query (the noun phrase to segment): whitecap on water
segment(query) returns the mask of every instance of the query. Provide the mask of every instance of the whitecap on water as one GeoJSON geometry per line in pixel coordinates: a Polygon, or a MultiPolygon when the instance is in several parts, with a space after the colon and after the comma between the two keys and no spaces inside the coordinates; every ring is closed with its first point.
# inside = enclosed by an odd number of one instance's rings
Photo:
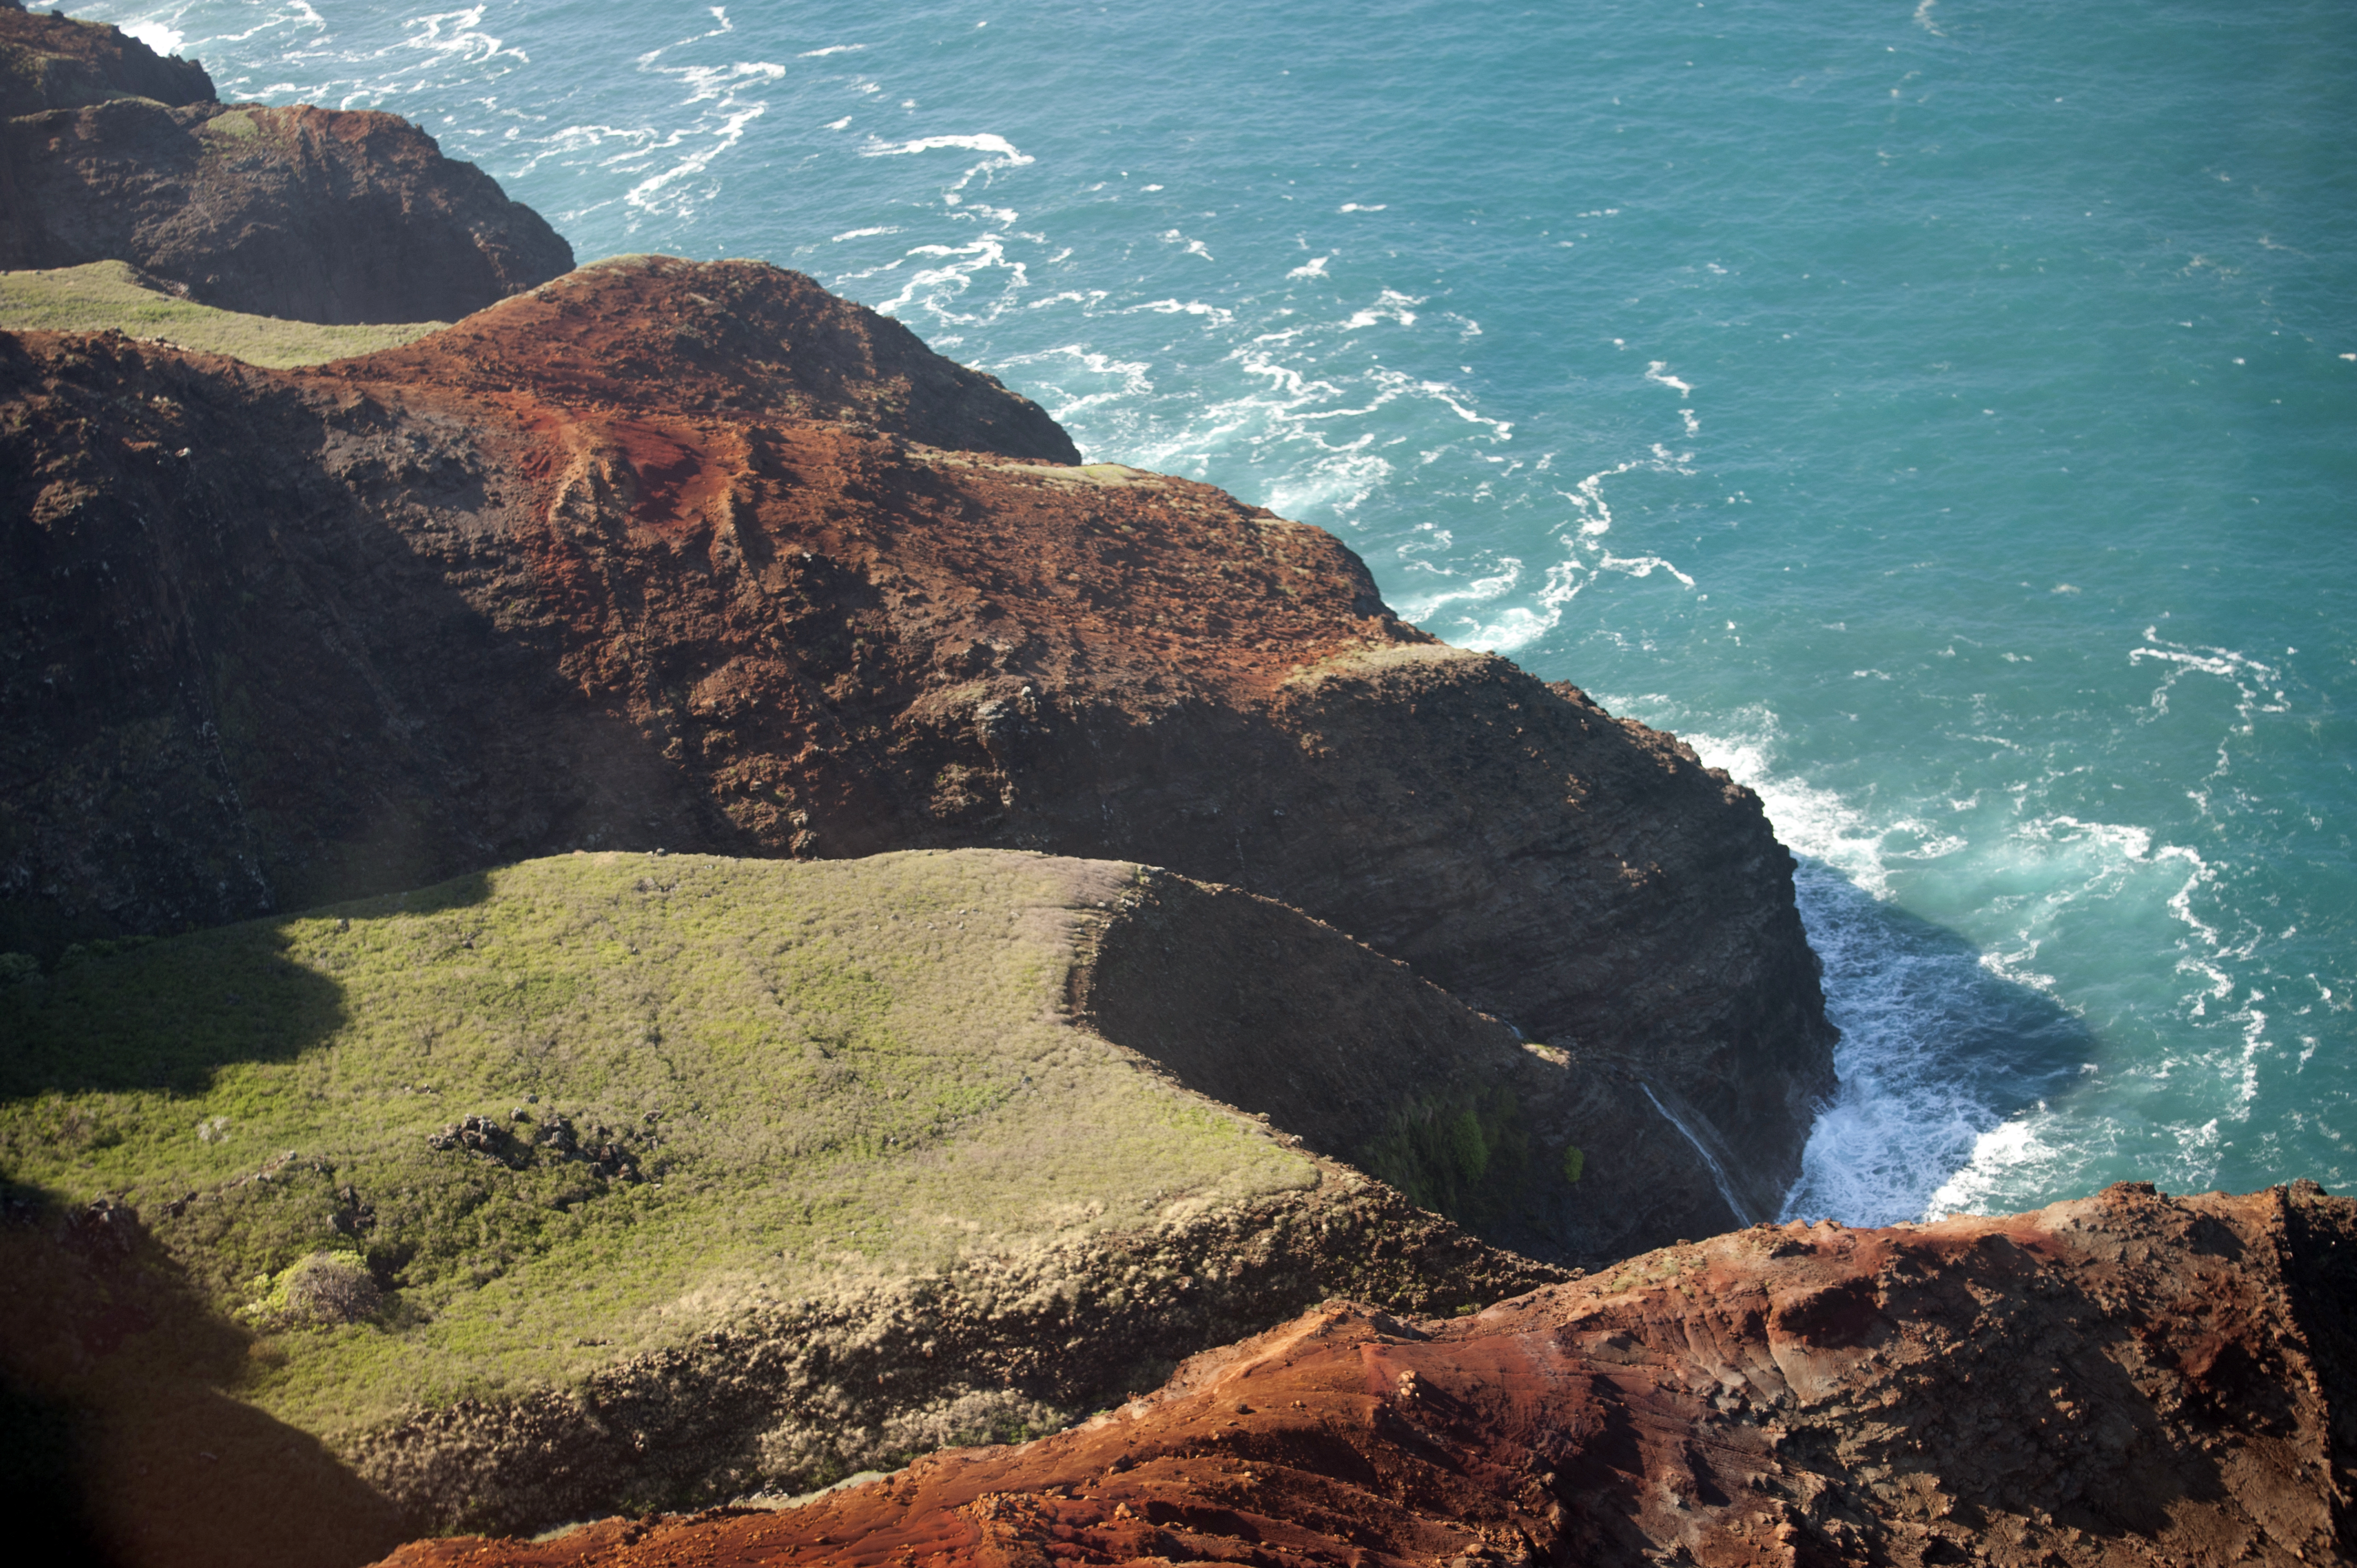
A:
{"type": "Polygon", "coordinates": [[[186,36],[177,28],[161,20],[134,20],[121,25],[123,32],[146,45],[159,55],[170,56],[178,52],[186,36]]]}

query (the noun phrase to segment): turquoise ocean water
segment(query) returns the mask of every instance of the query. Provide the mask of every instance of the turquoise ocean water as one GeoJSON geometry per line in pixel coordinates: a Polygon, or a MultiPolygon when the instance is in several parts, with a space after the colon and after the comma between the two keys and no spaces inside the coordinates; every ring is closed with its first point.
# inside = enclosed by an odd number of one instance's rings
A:
{"type": "Polygon", "coordinates": [[[2357,1177],[2357,10],[2341,0],[1703,0],[1551,4],[848,5],[511,0],[438,12],[364,0],[111,0],[80,8],[202,58],[226,96],[389,109],[412,117],[553,220],[585,259],[625,250],[759,257],[804,270],[1042,401],[1092,456],[1200,477],[1346,537],[1404,614],[1676,731],[1759,789],[1803,865],[1801,897],[1844,1038],[1841,1096],[1821,1119],[1792,1211],[1862,1221],[2031,1205],[2129,1176],[2183,1190],[2357,1177]]]}

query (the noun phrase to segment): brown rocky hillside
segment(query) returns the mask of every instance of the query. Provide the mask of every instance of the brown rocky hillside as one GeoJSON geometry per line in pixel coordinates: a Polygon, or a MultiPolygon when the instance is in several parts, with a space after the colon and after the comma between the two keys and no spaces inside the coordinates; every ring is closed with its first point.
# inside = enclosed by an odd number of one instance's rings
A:
{"type": "Polygon", "coordinates": [[[1773,1209],[1832,1071],[1816,971],[1792,900],[1791,865],[1752,796],[1677,744],[1495,658],[1447,648],[1394,617],[1341,542],[1201,485],[1107,465],[1083,466],[1051,420],[989,379],[928,352],[904,328],[770,266],[638,258],[585,268],[401,349],[306,371],[271,372],[115,338],[0,334],[0,521],[10,615],[0,631],[0,946],[51,954],[70,939],[177,929],[430,883],[457,871],[584,845],[844,858],[901,847],[989,845],[1147,861],[1300,907],[1576,1058],[1602,1096],[1587,1161],[1631,1182],[1628,1208],[1594,1214],[1559,1255],[1602,1256],[1735,1222],[1738,1209],[1653,1101],[1714,1123],[1741,1219],[1773,1209]]]}
{"type": "Polygon", "coordinates": [[[124,97],[145,98],[172,107],[212,102],[214,87],[203,67],[194,60],[157,56],[148,46],[112,25],[73,18],[54,11],[46,14],[28,12],[20,0],[0,0],[0,119],[89,106],[124,97]]]}

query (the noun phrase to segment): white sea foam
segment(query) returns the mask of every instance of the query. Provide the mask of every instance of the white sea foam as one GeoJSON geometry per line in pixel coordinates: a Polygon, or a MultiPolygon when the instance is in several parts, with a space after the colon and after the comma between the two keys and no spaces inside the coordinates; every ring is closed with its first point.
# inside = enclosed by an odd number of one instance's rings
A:
{"type": "Polygon", "coordinates": [[[1903,856],[1955,853],[1964,846],[1955,834],[1933,834],[1914,821],[1882,826],[1842,796],[1776,769],[1779,726],[1772,712],[1754,707],[1725,731],[1681,731],[1700,756],[1759,793],[1780,838],[1803,856],[1794,885],[1804,926],[1823,963],[1828,1015],[1843,1033],[1835,1061],[1841,1080],[1835,1100],[1822,1111],[1804,1150],[1803,1175],[1786,1201],[1786,1218],[1837,1217],[1852,1223],[1886,1223],[1922,1214],[1942,1182],[1970,1159],[1976,1142],[1999,1122],[1985,1095],[1955,1071],[1950,1047],[1957,1023],[1975,1007],[1975,966],[1967,951],[1896,942],[1878,906],[1889,894],[1889,860],[1894,839],[1903,856]]]}
{"type": "Polygon", "coordinates": [[[1028,285],[1028,265],[1008,256],[1003,236],[986,233],[962,246],[926,244],[909,248],[907,257],[938,259],[942,264],[916,268],[896,295],[874,306],[881,314],[897,316],[920,302],[937,319],[968,327],[985,325],[1011,306],[1015,295],[1028,285]],[[985,301],[979,311],[956,308],[981,275],[993,272],[1006,274],[998,297],[985,301]]]}
{"type": "MultiPolygon", "coordinates": [[[[2034,779],[1984,805],[1980,790],[1948,803],[1958,827],[1878,814],[1778,770],[1774,716],[1757,711],[1724,731],[1679,725],[1700,754],[1758,790],[1781,836],[1803,856],[1795,888],[1810,939],[1824,962],[1828,1015],[1845,1034],[1835,1055],[1841,1087],[1814,1126],[1787,1213],[1874,1222],[1953,1211],[2018,1208],[2074,1188],[2120,1163],[2182,1189],[2213,1184],[2233,1144],[2233,1129],[2254,1119],[2270,1063],[2283,1057],[2271,985],[2237,981],[2265,936],[2255,925],[2230,940],[2202,910],[2217,875],[2201,854],[2138,824],[2034,808],[2034,779]],[[2182,930],[2176,970],[2190,983],[2181,1004],[2190,1019],[2214,1019],[2223,1037],[2145,1070],[2152,1084],[2180,1083],[2174,1113],[2156,1105],[2145,1113],[2149,1135],[2132,1155],[2104,1100],[2065,1107],[2047,1100],[2061,1056],[2085,1026],[2075,1020],[2045,950],[2083,929],[2093,909],[2114,904],[2168,914],[2182,930]],[[1911,933],[1878,912],[1899,867],[1962,856],[1976,877],[2025,890],[1986,901],[1983,916],[2004,921],[2003,933],[1980,950],[1911,933]],[[1978,844],[1960,827],[1968,812],[1997,831],[1978,844]]],[[[1663,698],[1628,703],[1654,723],[1680,721],[1663,698]]],[[[2077,1062],[2072,1079],[2091,1082],[2100,1064],[2077,1062]]]]}
{"type": "Polygon", "coordinates": [[[1224,308],[1199,301],[1184,301],[1174,298],[1166,298],[1144,302],[1125,307],[1127,311],[1173,315],[1187,315],[1204,318],[1206,326],[1215,328],[1222,328],[1232,325],[1234,319],[1233,313],[1224,308]]]}
{"type": "MultiPolygon", "coordinates": [[[[766,103],[737,104],[732,97],[719,124],[708,133],[707,139],[668,167],[648,176],[625,192],[625,203],[640,209],[680,210],[680,202],[673,188],[705,172],[720,156],[736,146],[743,138],[746,127],[766,113],[766,103]]],[[[722,96],[719,91],[705,91],[711,82],[696,82],[697,97],[722,96]]]]}
{"type": "Polygon", "coordinates": [[[1315,278],[1324,276],[1331,255],[1320,255],[1288,271],[1286,276],[1297,278],[1315,278]]]}
{"type": "Polygon", "coordinates": [[[2050,1119],[2044,1112],[2034,1112],[2007,1121],[1975,1136],[1967,1161],[1932,1194],[1925,1209],[1928,1217],[1988,1212],[1996,1195],[2005,1189],[2050,1186],[2047,1174],[2058,1162],[2058,1150],[2041,1137],[2041,1124],[2050,1119]]]}
{"type": "Polygon", "coordinates": [[[142,19],[121,24],[123,32],[145,44],[160,55],[172,55],[178,53],[185,40],[185,33],[162,20],[142,19]]]}
{"type": "Polygon", "coordinates": [[[1044,393],[1043,402],[1050,415],[1065,424],[1103,405],[1134,402],[1149,396],[1154,391],[1147,362],[1117,360],[1076,344],[1049,350],[1009,358],[996,364],[995,370],[1022,370],[1037,390],[1044,393]]]}
{"type": "Polygon", "coordinates": [[[1404,328],[1414,326],[1417,317],[1414,307],[1424,304],[1424,298],[1407,295],[1384,287],[1374,304],[1355,313],[1343,323],[1344,331],[1352,331],[1372,327],[1387,319],[1404,328]]]}
{"type": "Polygon", "coordinates": [[[991,154],[1007,167],[1028,166],[1036,161],[997,134],[937,134],[896,143],[874,139],[860,150],[863,156],[907,156],[940,149],[957,149],[991,154]]]}
{"type": "Polygon", "coordinates": [[[1666,361],[1655,360],[1650,363],[1645,373],[1645,379],[1678,392],[1682,399],[1689,397],[1694,390],[1690,384],[1676,376],[1668,373],[1666,361]]]}
{"type": "Polygon", "coordinates": [[[500,38],[479,30],[487,6],[478,5],[460,10],[432,14],[413,18],[404,24],[409,35],[404,41],[406,48],[455,58],[457,62],[479,67],[504,54],[519,63],[528,63],[529,57],[522,50],[508,48],[500,38]]]}

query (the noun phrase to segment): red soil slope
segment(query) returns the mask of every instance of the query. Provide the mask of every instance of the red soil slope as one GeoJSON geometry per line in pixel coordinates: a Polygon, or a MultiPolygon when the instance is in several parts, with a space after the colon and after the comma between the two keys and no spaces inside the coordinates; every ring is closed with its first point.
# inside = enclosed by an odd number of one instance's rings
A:
{"type": "Polygon", "coordinates": [[[1876,1230],[1764,1226],[1635,1260],[1604,1278],[1545,1289],[1455,1323],[1405,1324],[1338,1304],[1187,1365],[1164,1391],[1075,1430],[1020,1447],[953,1451],[794,1510],[608,1521],[542,1543],[463,1540],[412,1543],[387,1568],[781,1564],[942,1568],[1211,1562],[1270,1567],[1686,1563],[1718,1568],[1801,1564],[2294,1564],[2351,1560],[2357,1408],[2357,1205],[2303,1184],[2249,1196],[2170,1199],[2138,1183],[2028,1215],[1876,1230]]]}

